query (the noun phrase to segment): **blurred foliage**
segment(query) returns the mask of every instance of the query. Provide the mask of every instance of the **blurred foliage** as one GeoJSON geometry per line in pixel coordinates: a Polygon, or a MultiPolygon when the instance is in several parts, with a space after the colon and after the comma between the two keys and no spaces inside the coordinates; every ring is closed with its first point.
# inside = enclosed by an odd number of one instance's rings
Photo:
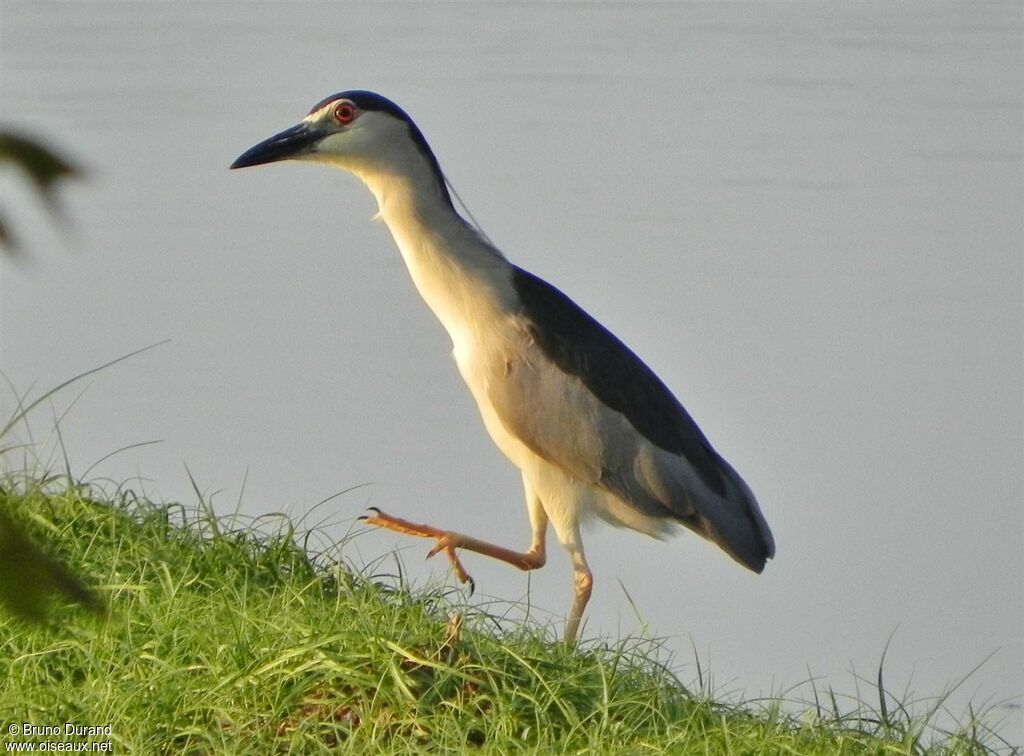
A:
{"type": "MultiPolygon", "coordinates": [[[[57,199],[56,188],[60,180],[82,176],[81,170],[51,148],[32,138],[0,130],[0,164],[9,163],[22,172],[57,222],[61,222],[62,216],[57,199]]],[[[20,249],[16,239],[12,233],[5,215],[0,210],[0,250],[12,253],[20,249]]]]}
{"type": "MultiPolygon", "coordinates": [[[[63,596],[95,611],[100,608],[100,603],[93,593],[58,561],[43,551],[6,512],[6,494],[0,489],[0,572],[0,604],[16,616],[28,621],[41,622],[45,620],[47,605],[55,596],[63,596]]],[[[37,140],[0,130],[0,164],[10,163],[26,177],[57,223],[62,217],[56,194],[56,186],[60,180],[80,176],[82,172],[68,160],[37,140]]],[[[11,254],[19,249],[4,214],[0,211],[0,250],[11,254]]]]}
{"type": "MultiPolygon", "coordinates": [[[[101,610],[101,604],[96,596],[61,563],[43,551],[4,510],[0,508],[0,603],[14,615],[26,621],[43,622],[50,599],[63,596],[95,612],[101,610]]],[[[7,497],[0,492],[0,502],[7,497]]]]}

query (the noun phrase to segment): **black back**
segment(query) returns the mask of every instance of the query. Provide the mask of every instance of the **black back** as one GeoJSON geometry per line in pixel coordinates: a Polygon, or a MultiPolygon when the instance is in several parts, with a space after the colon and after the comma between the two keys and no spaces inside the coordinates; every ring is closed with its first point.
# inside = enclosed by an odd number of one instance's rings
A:
{"type": "Polygon", "coordinates": [[[647,365],[616,337],[558,289],[540,278],[516,266],[513,275],[513,284],[523,305],[524,314],[536,325],[531,334],[542,351],[563,371],[579,378],[602,403],[625,416],[637,431],[654,444],[669,452],[685,456],[710,490],[724,497],[726,489],[718,455],[682,405],[647,365]]]}

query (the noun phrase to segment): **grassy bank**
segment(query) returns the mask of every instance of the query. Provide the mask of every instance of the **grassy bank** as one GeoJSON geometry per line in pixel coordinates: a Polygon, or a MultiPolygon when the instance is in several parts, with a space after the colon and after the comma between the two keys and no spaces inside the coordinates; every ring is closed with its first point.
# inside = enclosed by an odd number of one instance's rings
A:
{"type": "Polygon", "coordinates": [[[997,741],[974,724],[957,733],[938,735],[894,706],[881,713],[867,708],[840,715],[826,701],[795,717],[777,701],[730,707],[689,691],[639,643],[588,645],[574,652],[546,638],[542,628],[510,626],[456,607],[440,592],[410,592],[399,581],[308,554],[295,545],[296,534],[284,519],[258,528],[233,526],[195,509],[156,505],[127,494],[98,497],[87,488],[0,481],[0,508],[97,590],[108,611],[98,618],[70,605],[55,606],[46,625],[29,625],[0,614],[0,727],[10,743],[55,740],[47,736],[8,737],[8,724],[110,726],[110,733],[55,738],[73,741],[112,741],[114,752],[167,753],[375,752],[810,754],[988,753],[997,741]]]}

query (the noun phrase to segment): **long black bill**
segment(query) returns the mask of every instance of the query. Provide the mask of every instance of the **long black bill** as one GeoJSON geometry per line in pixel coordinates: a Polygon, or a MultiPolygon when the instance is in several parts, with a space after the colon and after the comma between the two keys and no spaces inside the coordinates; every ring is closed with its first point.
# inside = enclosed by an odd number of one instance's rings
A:
{"type": "Polygon", "coordinates": [[[314,144],[327,134],[323,131],[304,123],[300,123],[265,140],[246,151],[231,164],[230,168],[234,169],[264,164],[295,157],[310,152],[314,144]]]}

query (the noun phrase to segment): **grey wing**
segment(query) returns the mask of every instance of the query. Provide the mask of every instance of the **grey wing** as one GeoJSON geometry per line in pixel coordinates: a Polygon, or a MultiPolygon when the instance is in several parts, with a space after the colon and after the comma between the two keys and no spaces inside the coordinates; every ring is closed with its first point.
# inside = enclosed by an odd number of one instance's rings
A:
{"type": "Polygon", "coordinates": [[[523,306],[517,322],[526,344],[488,383],[488,398],[504,425],[534,452],[579,479],[604,489],[648,517],[671,518],[715,542],[744,565],[759,572],[774,553],[774,540],[752,493],[732,467],[719,456],[679,402],[646,365],[621,342],[559,290],[517,267],[512,280],[523,306]]]}

